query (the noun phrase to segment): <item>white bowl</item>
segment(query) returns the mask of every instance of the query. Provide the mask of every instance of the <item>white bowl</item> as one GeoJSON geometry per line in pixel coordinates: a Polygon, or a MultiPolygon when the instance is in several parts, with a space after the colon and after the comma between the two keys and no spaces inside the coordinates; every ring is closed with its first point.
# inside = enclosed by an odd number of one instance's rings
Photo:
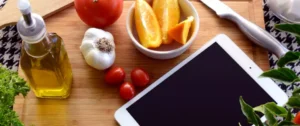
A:
{"type": "Polygon", "coordinates": [[[134,18],[134,12],[135,4],[132,5],[127,16],[127,20],[126,25],[127,31],[135,47],[142,53],[149,57],[156,59],[169,59],[174,58],[180,55],[186,51],[191,45],[195,39],[199,30],[200,24],[200,20],[197,11],[193,5],[192,4],[192,3],[187,0],[178,0],[179,2],[180,9],[181,13],[181,21],[185,19],[189,16],[193,16],[194,18],[189,34],[187,43],[185,45],[179,44],[180,43],[174,41],[172,44],[164,45],[156,49],[149,49],[144,47],[140,44],[135,25],[134,18]]]}

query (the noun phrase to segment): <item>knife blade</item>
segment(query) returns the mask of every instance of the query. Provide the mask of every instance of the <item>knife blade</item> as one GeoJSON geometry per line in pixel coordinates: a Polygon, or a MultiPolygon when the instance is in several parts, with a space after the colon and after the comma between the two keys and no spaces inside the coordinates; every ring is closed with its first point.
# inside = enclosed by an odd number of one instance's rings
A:
{"type": "Polygon", "coordinates": [[[236,23],[246,36],[255,43],[273,53],[279,58],[283,57],[289,50],[285,47],[275,38],[267,32],[258,26],[244,18],[234,11],[232,9],[222,2],[218,0],[199,0],[211,9],[215,11],[217,15],[221,17],[232,21],[236,23]]]}
{"type": "Polygon", "coordinates": [[[225,14],[233,11],[233,10],[222,2],[221,2],[218,0],[201,0],[203,3],[211,9],[215,11],[217,14],[217,15],[221,16],[219,15],[225,15],[225,14]]]}

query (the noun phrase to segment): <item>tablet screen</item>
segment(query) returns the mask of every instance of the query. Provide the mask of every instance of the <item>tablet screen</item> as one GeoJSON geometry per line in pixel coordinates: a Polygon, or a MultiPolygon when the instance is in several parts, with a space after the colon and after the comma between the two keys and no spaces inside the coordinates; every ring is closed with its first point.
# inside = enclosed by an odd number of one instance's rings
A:
{"type": "Polygon", "coordinates": [[[215,43],[201,53],[180,69],[168,78],[133,104],[127,108],[128,111],[140,126],[221,126],[238,126],[239,121],[244,126],[248,125],[246,118],[243,116],[239,102],[239,97],[242,96],[246,102],[253,106],[257,106],[267,102],[273,102],[275,101],[250,77],[217,43],[215,43]]]}

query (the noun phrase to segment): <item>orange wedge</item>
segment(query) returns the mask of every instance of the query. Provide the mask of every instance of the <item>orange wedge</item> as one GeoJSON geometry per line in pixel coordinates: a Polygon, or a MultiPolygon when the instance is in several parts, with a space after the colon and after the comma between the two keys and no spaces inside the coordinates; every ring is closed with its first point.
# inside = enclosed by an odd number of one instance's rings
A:
{"type": "Polygon", "coordinates": [[[178,24],[174,27],[172,28],[168,31],[168,35],[176,41],[182,44],[185,44],[187,40],[188,35],[190,30],[191,25],[194,20],[194,18],[195,17],[191,16],[189,17],[185,20],[178,24]]]}
{"type": "Polygon", "coordinates": [[[165,44],[169,44],[173,41],[172,40],[168,35],[168,30],[169,30],[177,24],[179,23],[180,17],[180,11],[179,7],[178,0],[154,0],[153,3],[153,10],[156,15],[158,21],[161,29],[162,37],[162,43],[165,44]]]}
{"type": "Polygon", "coordinates": [[[141,43],[144,47],[149,48],[156,48],[160,46],[162,42],[161,35],[160,27],[156,17],[150,5],[144,0],[136,0],[135,7],[135,22],[138,35],[141,43]]]}

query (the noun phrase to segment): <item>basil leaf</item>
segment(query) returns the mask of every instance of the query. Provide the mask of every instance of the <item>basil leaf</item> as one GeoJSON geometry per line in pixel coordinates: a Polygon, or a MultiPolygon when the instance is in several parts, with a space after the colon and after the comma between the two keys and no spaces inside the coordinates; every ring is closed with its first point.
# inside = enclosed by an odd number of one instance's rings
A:
{"type": "Polygon", "coordinates": [[[273,102],[270,102],[265,104],[265,109],[267,109],[272,113],[278,116],[285,117],[287,117],[288,111],[283,107],[278,106],[277,104],[273,102]]]}
{"type": "Polygon", "coordinates": [[[298,95],[290,97],[287,103],[287,105],[293,108],[300,108],[300,95],[298,95]]]}
{"type": "Polygon", "coordinates": [[[287,52],[282,58],[281,57],[277,63],[278,66],[280,67],[284,67],[286,64],[299,59],[300,57],[300,52],[295,52],[289,51],[291,52],[287,52]]]}
{"type": "Polygon", "coordinates": [[[294,117],[292,113],[291,114],[291,109],[288,110],[287,118],[286,116],[285,121],[292,121],[292,120],[294,117]]]}
{"type": "Polygon", "coordinates": [[[297,35],[300,35],[300,29],[299,31],[300,27],[300,24],[276,24],[275,27],[276,29],[284,31],[290,32],[297,35]]]}
{"type": "Polygon", "coordinates": [[[242,96],[241,95],[239,102],[240,100],[241,109],[243,113],[246,117],[248,120],[248,122],[253,124],[257,126],[263,126],[263,125],[260,119],[256,113],[254,112],[253,108],[249,105],[243,100],[242,96]]]}
{"type": "Polygon", "coordinates": [[[269,121],[267,121],[270,126],[278,125],[277,124],[277,120],[275,119],[275,115],[267,108],[265,108],[264,112],[267,120],[269,121]]]}
{"type": "Polygon", "coordinates": [[[254,108],[254,111],[263,113],[264,115],[264,111],[265,107],[264,104],[259,106],[258,106],[254,108]]]}
{"type": "Polygon", "coordinates": [[[291,126],[296,125],[292,122],[288,121],[283,121],[279,123],[278,126],[291,126]]]}
{"type": "Polygon", "coordinates": [[[294,90],[292,94],[294,96],[300,95],[300,88],[298,88],[294,90]]]}
{"type": "Polygon", "coordinates": [[[259,116],[256,114],[255,115],[256,119],[258,123],[259,124],[255,126],[264,126],[264,125],[261,120],[259,116]]]}
{"type": "Polygon", "coordinates": [[[281,81],[286,82],[292,83],[295,82],[300,81],[300,80],[294,71],[291,70],[287,68],[279,68],[277,69],[271,70],[263,73],[261,76],[263,77],[267,77],[281,81]]]}

